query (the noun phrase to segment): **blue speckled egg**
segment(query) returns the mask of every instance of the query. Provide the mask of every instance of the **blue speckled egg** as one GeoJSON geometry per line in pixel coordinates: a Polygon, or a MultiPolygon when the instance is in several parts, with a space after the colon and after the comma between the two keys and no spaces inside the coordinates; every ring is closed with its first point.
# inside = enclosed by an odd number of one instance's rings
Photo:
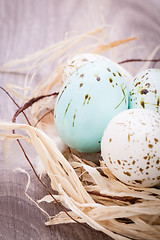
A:
{"type": "Polygon", "coordinates": [[[128,93],[127,89],[126,78],[122,66],[118,67],[118,65],[107,59],[96,59],[98,60],[88,61],[83,65],[74,71],[66,80],[57,98],[55,106],[54,116],[55,126],[58,134],[66,145],[80,152],[100,152],[101,140],[105,127],[113,117],[120,112],[128,108],[128,93]]]}
{"type": "Polygon", "coordinates": [[[150,109],[160,113],[160,69],[148,69],[140,73],[132,80],[130,85],[129,88],[130,89],[129,96],[130,99],[129,104],[129,108],[141,108],[150,109]]]}

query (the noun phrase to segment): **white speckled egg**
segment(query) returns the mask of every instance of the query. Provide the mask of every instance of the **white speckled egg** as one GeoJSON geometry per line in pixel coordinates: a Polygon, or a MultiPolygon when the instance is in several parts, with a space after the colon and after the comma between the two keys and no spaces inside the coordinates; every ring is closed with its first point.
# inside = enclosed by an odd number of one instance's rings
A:
{"type": "Polygon", "coordinates": [[[59,94],[56,102],[54,115],[56,131],[66,145],[80,152],[96,152],[100,151],[100,144],[103,133],[107,123],[118,113],[128,108],[128,98],[127,96],[128,92],[126,82],[126,78],[121,70],[123,68],[118,68],[116,64],[105,58],[87,61],[86,64],[76,69],[69,76],[65,82],[59,94]]]}
{"type": "Polygon", "coordinates": [[[106,164],[110,170],[118,179],[126,184],[138,187],[151,187],[157,185],[160,181],[160,115],[152,110],[140,109],[130,109],[120,113],[112,119],[105,130],[102,138],[101,147],[101,154],[106,164]]]}
{"type": "Polygon", "coordinates": [[[129,107],[132,108],[142,108],[151,109],[159,113],[160,113],[160,69],[148,69],[140,73],[135,77],[131,83],[130,88],[129,86],[130,90],[129,96],[130,94],[130,100],[129,107]]]}

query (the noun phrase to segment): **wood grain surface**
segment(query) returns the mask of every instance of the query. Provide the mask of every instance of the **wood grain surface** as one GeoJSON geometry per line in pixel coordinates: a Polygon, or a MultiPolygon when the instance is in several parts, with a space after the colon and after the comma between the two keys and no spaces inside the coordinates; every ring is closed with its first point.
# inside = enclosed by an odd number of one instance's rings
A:
{"type": "MultiPolygon", "coordinates": [[[[160,44],[160,0],[60,0],[0,0],[0,66],[13,58],[21,58],[36,51],[56,42],[64,39],[66,33],[82,33],[93,29],[103,24],[107,25],[108,31],[108,40],[117,40],[132,36],[136,36],[138,40],[132,45],[132,49],[125,51],[121,48],[112,52],[115,57],[119,55],[119,59],[124,60],[128,58],[147,58],[152,51],[160,44]]],[[[27,176],[21,173],[12,171],[17,161],[14,151],[12,156],[14,164],[8,163],[4,163],[2,148],[1,147],[0,164],[0,240],[27,240],[29,239],[40,240],[44,239],[49,240],[71,240],[76,239],[91,240],[106,240],[111,238],[102,233],[90,230],[80,225],[76,224],[61,225],[49,227],[44,226],[47,219],[46,214],[40,211],[34,203],[25,196],[25,188],[27,181],[27,176]]],[[[25,167],[31,176],[31,185],[27,193],[35,200],[39,199],[45,195],[46,191],[39,183],[22,156],[18,161],[18,165],[25,167]]],[[[10,121],[16,108],[1,90],[0,95],[0,120],[5,120],[10,121]]],[[[5,83],[15,83],[22,86],[24,82],[24,77],[12,74],[0,74],[0,86],[5,87],[5,83]]],[[[54,205],[45,205],[41,204],[52,216],[60,210],[58,206],[54,205]]],[[[133,63],[130,67],[133,74],[140,65],[133,63]]],[[[49,186],[49,179],[45,176],[44,180],[49,186]]],[[[155,55],[158,57],[160,52],[155,55]]]]}

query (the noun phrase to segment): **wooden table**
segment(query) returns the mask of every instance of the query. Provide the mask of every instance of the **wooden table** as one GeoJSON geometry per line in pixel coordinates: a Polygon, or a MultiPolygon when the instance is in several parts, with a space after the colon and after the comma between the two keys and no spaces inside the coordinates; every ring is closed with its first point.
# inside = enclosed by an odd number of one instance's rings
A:
{"type": "MultiPolygon", "coordinates": [[[[123,60],[127,58],[147,58],[154,48],[160,44],[160,1],[158,0],[120,0],[39,0],[0,0],[0,66],[13,58],[21,58],[38,50],[48,46],[53,43],[64,39],[66,32],[81,33],[91,30],[105,23],[108,27],[108,31],[109,35],[108,40],[112,41],[121,39],[135,35],[138,39],[132,46],[128,52],[122,48],[113,51],[113,55],[119,54],[119,59],[123,60]]],[[[24,240],[32,239],[36,240],[40,239],[53,240],[79,239],[106,240],[111,238],[102,233],[93,231],[77,224],[62,225],[47,227],[44,224],[47,219],[46,215],[39,210],[35,204],[26,197],[24,192],[27,181],[26,175],[18,172],[11,172],[17,163],[16,156],[13,151],[12,157],[14,164],[8,163],[4,163],[2,150],[1,149],[0,162],[0,240],[24,240]]],[[[28,191],[29,195],[34,199],[39,199],[46,194],[45,190],[36,179],[30,168],[23,157],[19,161],[19,165],[27,170],[31,176],[31,185],[28,191]]],[[[0,95],[0,120],[11,120],[11,119],[16,108],[7,96],[1,90],[0,95]]],[[[0,74],[0,86],[5,87],[5,83],[15,83],[23,86],[23,76],[0,74]]],[[[42,206],[53,215],[59,211],[59,207],[55,205],[42,205],[42,206]]],[[[141,66],[134,63],[130,69],[134,75],[138,67],[141,66]]],[[[49,184],[49,179],[45,177],[46,184],[49,184]]],[[[157,51],[156,58],[160,55],[157,51]]]]}

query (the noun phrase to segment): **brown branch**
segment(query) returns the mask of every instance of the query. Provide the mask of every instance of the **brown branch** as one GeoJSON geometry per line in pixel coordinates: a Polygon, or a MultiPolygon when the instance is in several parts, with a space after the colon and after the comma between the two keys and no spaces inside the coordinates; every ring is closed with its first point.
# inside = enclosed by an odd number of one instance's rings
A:
{"type": "Polygon", "coordinates": [[[47,95],[42,95],[31,99],[27,102],[20,108],[17,110],[13,117],[12,122],[15,122],[17,117],[18,117],[19,114],[25,110],[30,107],[35,103],[44,98],[50,97],[53,96],[57,96],[58,94],[59,93],[55,92],[47,95]]]}
{"type": "MultiPolygon", "coordinates": [[[[16,102],[13,98],[9,93],[10,92],[6,91],[3,87],[0,87],[0,89],[4,91],[9,97],[18,108],[18,109],[22,109],[21,108],[16,102]]],[[[22,112],[27,121],[30,126],[31,124],[27,116],[23,110],[22,111],[22,112]]]]}
{"type": "Polygon", "coordinates": [[[119,62],[119,64],[122,64],[130,62],[159,62],[160,60],[160,59],[129,59],[119,62]]]}

